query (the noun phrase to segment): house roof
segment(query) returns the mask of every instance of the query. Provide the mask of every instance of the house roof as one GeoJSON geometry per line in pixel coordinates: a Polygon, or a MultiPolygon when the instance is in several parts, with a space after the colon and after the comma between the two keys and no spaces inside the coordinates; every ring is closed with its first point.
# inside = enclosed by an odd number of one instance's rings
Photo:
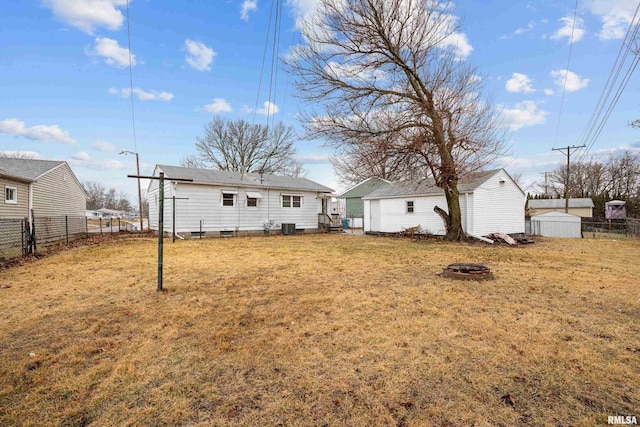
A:
{"type": "MultiPolygon", "coordinates": [[[[404,182],[402,183],[388,183],[374,191],[363,197],[364,199],[377,198],[387,198],[411,196],[432,195],[443,194],[443,190],[435,185],[433,178],[429,178],[419,183],[404,182]]],[[[472,176],[460,180],[458,186],[459,193],[468,193],[472,192],[488,179],[503,169],[496,169],[483,172],[477,173],[472,176]]]]}
{"type": "Polygon", "coordinates": [[[361,182],[355,186],[348,190],[337,196],[339,198],[360,198],[369,194],[382,186],[391,182],[380,178],[375,177],[371,177],[361,182]]]}
{"type": "MultiPolygon", "coordinates": [[[[532,199],[528,201],[528,208],[537,209],[565,209],[565,199],[532,199]]],[[[568,208],[594,208],[594,204],[591,198],[570,198],[568,208]]]]}
{"type": "Polygon", "coordinates": [[[246,174],[242,174],[237,172],[208,169],[203,169],[179,167],[167,165],[158,165],[155,167],[165,173],[169,180],[172,178],[179,179],[193,179],[193,183],[198,184],[212,184],[243,187],[260,188],[273,188],[293,190],[300,190],[313,191],[327,193],[332,193],[334,190],[305,178],[274,175],[246,174]]]}
{"type": "Polygon", "coordinates": [[[44,160],[26,159],[4,158],[0,158],[0,175],[5,175],[11,177],[30,181],[34,181],[45,173],[66,162],[63,161],[56,161],[44,160]]]}

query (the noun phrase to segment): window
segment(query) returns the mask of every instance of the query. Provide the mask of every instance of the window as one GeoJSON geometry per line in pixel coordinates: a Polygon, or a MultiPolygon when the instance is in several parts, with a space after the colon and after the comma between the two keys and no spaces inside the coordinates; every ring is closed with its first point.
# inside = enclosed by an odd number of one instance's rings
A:
{"type": "Polygon", "coordinates": [[[414,201],[407,201],[406,204],[406,212],[409,213],[414,213],[414,201]]]}
{"type": "Polygon", "coordinates": [[[246,206],[249,207],[258,207],[260,202],[260,200],[262,197],[261,193],[254,191],[246,191],[246,206]]]}
{"type": "Polygon", "coordinates": [[[285,208],[289,208],[291,207],[296,208],[300,208],[301,204],[302,196],[286,195],[282,195],[282,207],[285,208]]]}
{"type": "Polygon", "coordinates": [[[10,204],[17,204],[17,190],[15,187],[11,187],[5,186],[5,203],[10,204]]]}
{"type": "Polygon", "coordinates": [[[223,193],[222,198],[222,206],[231,206],[231,207],[235,205],[235,194],[231,193],[223,193]]]}

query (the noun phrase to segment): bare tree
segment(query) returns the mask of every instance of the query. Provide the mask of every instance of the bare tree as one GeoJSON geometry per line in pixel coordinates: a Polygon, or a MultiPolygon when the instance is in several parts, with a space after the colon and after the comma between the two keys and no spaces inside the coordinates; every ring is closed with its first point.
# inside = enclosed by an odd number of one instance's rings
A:
{"type": "Polygon", "coordinates": [[[107,189],[99,183],[94,181],[87,181],[82,184],[87,196],[87,209],[91,210],[95,210],[103,208],[116,210],[129,211],[133,210],[129,197],[124,191],[117,192],[115,188],[107,189]]]}
{"type": "Polygon", "coordinates": [[[281,174],[298,176],[303,173],[300,163],[295,160],[296,149],[293,140],[294,136],[293,127],[286,127],[281,123],[271,128],[257,124],[253,125],[243,120],[231,121],[217,116],[204,128],[204,136],[197,138],[196,148],[197,154],[185,157],[181,162],[184,167],[208,167],[220,170],[236,171],[242,173],[254,173],[281,174]]]}
{"type": "Polygon", "coordinates": [[[0,158],[8,158],[23,159],[36,160],[40,157],[35,152],[25,151],[14,151],[8,152],[0,151],[0,158]]]}
{"type": "Polygon", "coordinates": [[[431,175],[445,194],[448,211],[438,206],[434,209],[446,223],[446,240],[461,240],[465,238],[462,228],[458,183],[461,178],[478,170],[503,152],[504,140],[498,129],[492,104],[482,99],[483,81],[476,72],[454,49],[458,29],[455,18],[451,15],[451,5],[427,0],[319,0],[319,15],[302,25],[301,32],[306,43],[296,48],[288,61],[291,72],[297,76],[298,95],[318,109],[305,116],[306,127],[311,136],[325,138],[335,147],[357,152],[359,147],[367,147],[371,139],[393,134],[394,151],[410,155],[421,176],[431,175]]]}
{"type": "Polygon", "coordinates": [[[385,134],[362,141],[358,144],[352,144],[336,147],[337,152],[330,156],[330,160],[341,182],[347,186],[351,186],[371,177],[375,177],[391,181],[414,180],[424,179],[425,175],[415,176],[420,173],[419,163],[416,159],[414,153],[407,152],[406,150],[398,151],[392,134],[385,134]]]}

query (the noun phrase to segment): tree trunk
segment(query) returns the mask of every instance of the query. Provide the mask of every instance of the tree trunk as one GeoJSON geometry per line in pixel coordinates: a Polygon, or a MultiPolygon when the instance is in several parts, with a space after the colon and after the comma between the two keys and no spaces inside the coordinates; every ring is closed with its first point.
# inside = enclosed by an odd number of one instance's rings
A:
{"type": "Polygon", "coordinates": [[[445,189],[445,195],[449,209],[449,213],[438,206],[434,206],[434,210],[442,219],[446,229],[445,240],[448,241],[463,241],[467,240],[467,237],[463,230],[462,225],[461,210],[459,200],[459,193],[456,184],[453,188],[445,189]]]}

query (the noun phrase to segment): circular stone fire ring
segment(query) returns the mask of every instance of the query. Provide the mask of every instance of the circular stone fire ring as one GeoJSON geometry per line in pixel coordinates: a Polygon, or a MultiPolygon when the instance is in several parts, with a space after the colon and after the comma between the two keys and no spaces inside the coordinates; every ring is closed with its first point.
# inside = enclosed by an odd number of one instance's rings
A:
{"type": "Polygon", "coordinates": [[[453,263],[443,269],[442,277],[451,279],[462,280],[473,280],[478,281],[489,280],[493,280],[494,278],[493,274],[489,268],[481,264],[461,263],[453,263]]]}

